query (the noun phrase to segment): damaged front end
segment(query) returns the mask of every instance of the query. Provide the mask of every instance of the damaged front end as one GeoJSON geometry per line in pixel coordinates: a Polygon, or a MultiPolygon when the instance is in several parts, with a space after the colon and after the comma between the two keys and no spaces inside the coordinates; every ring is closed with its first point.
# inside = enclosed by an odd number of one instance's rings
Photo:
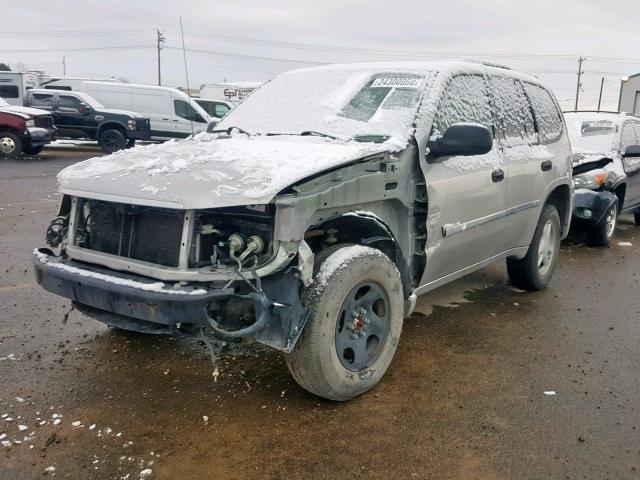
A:
{"type": "Polygon", "coordinates": [[[38,249],[33,254],[37,282],[51,292],[72,300],[82,312],[104,323],[125,329],[148,333],[188,332],[206,328],[225,338],[251,337],[262,343],[287,352],[292,349],[308,317],[308,312],[300,302],[301,266],[309,262],[308,256],[298,254],[309,250],[303,242],[281,242],[273,238],[275,213],[273,205],[263,205],[195,210],[178,210],[65,196],[59,214],[47,230],[47,243],[53,248],[60,248],[58,256],[49,249],[38,249]]]}

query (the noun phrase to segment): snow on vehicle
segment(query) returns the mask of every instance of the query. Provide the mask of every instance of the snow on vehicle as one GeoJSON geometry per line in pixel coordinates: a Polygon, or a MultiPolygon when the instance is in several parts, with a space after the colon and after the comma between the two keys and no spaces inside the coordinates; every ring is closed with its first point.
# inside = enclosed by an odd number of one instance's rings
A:
{"type": "Polygon", "coordinates": [[[636,225],[640,225],[640,117],[622,113],[584,112],[566,112],[565,116],[573,149],[573,154],[575,197],[573,215],[574,225],[586,229],[588,243],[597,246],[605,246],[609,244],[614,235],[618,214],[633,211],[636,225]]]}
{"type": "Polygon", "coordinates": [[[142,332],[171,333],[180,330],[207,329],[224,338],[249,337],[284,352],[290,373],[304,389],[326,398],[343,401],[368,391],[379,382],[393,359],[405,317],[412,312],[417,296],[495,261],[505,259],[512,282],[533,291],[548,285],[557,263],[561,238],[568,234],[572,199],[570,147],[561,113],[552,94],[533,77],[507,69],[472,62],[342,64],[287,72],[267,83],[229,113],[212,131],[181,141],[143,147],[75,164],[57,176],[64,195],[59,214],[47,231],[49,247],[34,251],[35,278],[45,289],[72,300],[83,312],[107,324],[142,332]]]}
{"type": "Polygon", "coordinates": [[[54,139],[56,130],[50,113],[46,111],[32,108],[9,105],[6,101],[0,98],[0,157],[15,158],[21,154],[30,155],[38,155],[46,145],[54,139]]]}

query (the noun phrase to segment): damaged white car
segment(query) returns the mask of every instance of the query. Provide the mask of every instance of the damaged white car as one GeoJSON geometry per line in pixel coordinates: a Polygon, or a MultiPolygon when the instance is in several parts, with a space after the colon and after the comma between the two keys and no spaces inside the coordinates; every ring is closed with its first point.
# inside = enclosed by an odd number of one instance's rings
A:
{"type": "Polygon", "coordinates": [[[86,314],[105,323],[125,329],[158,334],[206,328],[225,338],[249,337],[284,352],[292,376],[307,390],[328,399],[347,400],[372,388],[388,369],[399,341],[403,320],[413,310],[417,296],[499,259],[507,259],[510,278],[518,286],[532,290],[546,287],[557,263],[561,238],[567,234],[571,215],[571,152],[563,119],[553,95],[533,77],[504,68],[471,62],[339,65],[286,72],[259,88],[211,131],[182,141],[139,147],[83,162],[63,170],[58,178],[64,197],[59,214],[47,230],[48,247],[34,251],[36,279],[45,289],[72,300],[86,314]]]}

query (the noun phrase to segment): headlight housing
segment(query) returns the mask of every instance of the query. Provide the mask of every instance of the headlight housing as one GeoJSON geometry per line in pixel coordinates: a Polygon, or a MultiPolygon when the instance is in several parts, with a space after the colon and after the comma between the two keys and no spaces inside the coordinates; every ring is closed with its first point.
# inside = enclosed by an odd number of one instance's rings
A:
{"type": "Polygon", "coordinates": [[[573,184],[576,189],[582,188],[589,189],[596,189],[604,185],[609,178],[609,172],[600,170],[595,170],[579,175],[575,176],[573,179],[573,184]]]}
{"type": "Polygon", "coordinates": [[[127,125],[129,130],[135,130],[136,128],[136,121],[134,120],[128,120],[128,121],[127,125]]]}
{"type": "Polygon", "coordinates": [[[30,119],[25,122],[27,128],[34,128],[35,126],[35,121],[34,119],[30,119]]]}

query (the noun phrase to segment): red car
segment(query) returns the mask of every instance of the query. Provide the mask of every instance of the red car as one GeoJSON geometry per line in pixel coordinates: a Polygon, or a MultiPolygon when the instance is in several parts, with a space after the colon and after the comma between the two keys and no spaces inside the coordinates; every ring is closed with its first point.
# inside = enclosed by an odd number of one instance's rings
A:
{"type": "Polygon", "coordinates": [[[54,139],[56,130],[53,122],[53,118],[48,111],[24,107],[10,106],[0,97],[0,157],[16,157],[21,154],[30,155],[38,155],[46,145],[54,139]]]}

